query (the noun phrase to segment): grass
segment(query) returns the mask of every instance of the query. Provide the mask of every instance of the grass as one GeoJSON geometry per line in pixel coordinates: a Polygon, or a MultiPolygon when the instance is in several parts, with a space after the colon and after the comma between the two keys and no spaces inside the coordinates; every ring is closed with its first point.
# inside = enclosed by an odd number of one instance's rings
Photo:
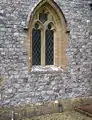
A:
{"type": "Polygon", "coordinates": [[[24,119],[27,120],[92,120],[92,118],[77,112],[73,111],[71,111],[67,112],[69,111],[61,113],[49,114],[45,115],[37,117],[36,117],[29,119],[24,119]]]}

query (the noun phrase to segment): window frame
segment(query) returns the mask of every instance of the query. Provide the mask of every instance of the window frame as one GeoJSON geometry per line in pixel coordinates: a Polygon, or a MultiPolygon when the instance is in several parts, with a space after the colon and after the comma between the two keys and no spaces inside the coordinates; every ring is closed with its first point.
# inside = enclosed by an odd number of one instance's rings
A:
{"type": "MultiPolygon", "coordinates": [[[[34,17],[38,17],[36,16],[35,16],[37,12],[44,7],[52,14],[53,17],[54,15],[54,30],[53,28],[54,32],[54,65],[58,67],[60,67],[64,69],[66,69],[68,64],[68,60],[66,54],[66,50],[68,43],[67,25],[66,20],[63,13],[62,12],[59,7],[56,3],[52,1],[44,0],[45,1],[41,1],[34,9],[31,16],[30,17],[29,23],[28,26],[29,30],[28,28],[28,41],[27,39],[28,43],[27,47],[28,51],[28,71],[30,71],[32,67],[32,48],[31,50],[32,46],[32,28],[35,22],[36,21],[38,21],[40,24],[40,21],[34,19],[36,18],[34,17]]],[[[42,56],[41,59],[41,65],[44,66],[45,66],[45,40],[42,40],[41,38],[41,44],[43,41],[43,47],[42,45],[41,52],[42,50],[44,54],[40,55],[42,56]]],[[[41,37],[43,38],[45,32],[42,32],[41,37]]],[[[42,26],[41,24],[42,28],[40,29],[43,29],[43,24],[42,26]]],[[[48,21],[51,22],[53,21],[48,21]]]]}
{"type": "MultiPolygon", "coordinates": [[[[54,25],[55,24],[54,21],[47,20],[45,23],[43,23],[39,20],[39,14],[40,12],[37,12],[37,14],[36,13],[34,17],[36,18],[33,20],[33,22],[32,22],[32,30],[34,28],[34,25],[37,23],[39,24],[40,28],[39,29],[41,30],[41,64],[42,66],[46,66],[46,58],[45,57],[47,56],[45,55],[46,45],[45,43],[46,43],[45,34],[48,24],[51,24],[52,25],[52,29],[51,30],[53,30],[54,32],[55,33],[56,29],[54,25]]],[[[54,46],[53,46],[53,52],[54,52],[54,46]]],[[[53,55],[53,61],[54,61],[54,55],[53,55]]],[[[32,58],[32,53],[31,53],[31,58],[32,58]]],[[[40,11],[42,11],[43,8],[40,11]]],[[[32,42],[32,39],[31,42],[32,42]]],[[[54,65],[54,62],[53,65],[54,65]]],[[[55,34],[54,34],[55,35],[55,34]]],[[[32,35],[31,36],[32,36],[32,35]]],[[[54,36],[55,37],[55,36],[54,36]]],[[[54,40],[53,40],[54,41],[54,40]]],[[[32,44],[32,43],[31,43],[32,44]]],[[[32,50],[31,51],[32,51],[32,50]]]]}

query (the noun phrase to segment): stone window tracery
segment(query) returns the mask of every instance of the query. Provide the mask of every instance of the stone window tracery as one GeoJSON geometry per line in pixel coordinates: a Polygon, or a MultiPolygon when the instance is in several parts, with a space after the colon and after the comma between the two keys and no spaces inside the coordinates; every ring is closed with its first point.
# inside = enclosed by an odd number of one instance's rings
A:
{"type": "Polygon", "coordinates": [[[29,71],[33,64],[34,65],[39,65],[43,66],[48,65],[53,65],[61,67],[65,69],[67,66],[67,61],[66,50],[68,38],[66,24],[66,22],[63,14],[53,0],[42,0],[34,9],[34,10],[31,17],[30,15],[29,28],[28,33],[29,41],[28,58],[28,65],[29,71]]]}
{"type": "Polygon", "coordinates": [[[54,29],[53,31],[54,25],[54,21],[48,18],[51,18],[51,14],[48,12],[46,8],[42,8],[35,16],[36,16],[35,19],[35,21],[33,25],[32,34],[32,65],[53,65],[54,63],[54,29]],[[43,55],[44,57],[44,58],[42,57],[43,55]]]}

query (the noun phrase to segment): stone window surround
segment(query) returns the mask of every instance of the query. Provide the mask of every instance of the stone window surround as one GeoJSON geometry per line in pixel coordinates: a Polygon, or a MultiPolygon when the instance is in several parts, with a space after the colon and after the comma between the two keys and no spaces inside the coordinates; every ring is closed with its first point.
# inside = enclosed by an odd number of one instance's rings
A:
{"type": "MultiPolygon", "coordinates": [[[[47,65],[45,63],[45,46],[46,48],[45,41],[45,32],[48,24],[51,23],[52,25],[52,29],[54,32],[55,33],[55,27],[53,21],[49,21],[49,19],[46,23],[45,21],[45,24],[42,24],[39,20],[39,19],[35,20],[34,19],[32,26],[32,30],[34,27],[35,23],[38,23],[40,27],[39,28],[41,31],[41,65],[43,66],[47,65]]],[[[55,34],[54,35],[55,38],[55,34]]],[[[55,50],[54,49],[54,51],[55,51],[55,50]]]]}
{"type": "MultiPolygon", "coordinates": [[[[44,6],[45,6],[47,10],[51,13],[54,18],[54,23],[51,21],[54,27],[54,34],[55,32],[54,37],[54,65],[52,66],[56,66],[62,68],[64,70],[68,69],[67,68],[68,60],[66,54],[66,50],[68,42],[67,24],[64,16],[61,10],[60,11],[60,7],[59,9],[56,3],[51,0],[47,1],[49,0],[45,0],[41,2],[34,8],[34,9],[31,16],[30,17],[29,23],[28,26],[28,38],[25,43],[28,50],[28,55],[27,59],[28,67],[28,71],[30,72],[32,68],[32,29],[35,23],[35,22],[39,22],[39,23],[41,22],[37,20],[35,20],[35,17],[37,13],[37,11],[41,10],[44,6]]],[[[41,66],[45,67],[45,46],[44,41],[46,40],[42,39],[44,40],[40,42],[44,42],[43,45],[43,47],[41,49],[42,52],[40,53],[42,54],[41,57],[41,66]]],[[[44,33],[43,31],[42,38],[44,38],[44,33]]],[[[41,26],[41,30],[42,29],[42,25],[40,24],[41,26]]]]}

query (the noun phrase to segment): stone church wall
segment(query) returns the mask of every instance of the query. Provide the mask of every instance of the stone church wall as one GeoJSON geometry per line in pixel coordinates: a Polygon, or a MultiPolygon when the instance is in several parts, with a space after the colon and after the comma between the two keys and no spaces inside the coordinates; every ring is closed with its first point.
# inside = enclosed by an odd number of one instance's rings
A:
{"type": "Polygon", "coordinates": [[[51,100],[62,99],[80,97],[86,97],[92,95],[92,80],[91,82],[92,76],[92,31],[91,27],[92,19],[92,12],[90,8],[89,4],[91,0],[56,0],[57,4],[59,5],[63,12],[66,18],[68,26],[68,30],[70,31],[69,38],[69,44],[66,53],[68,57],[69,62],[68,67],[68,71],[65,71],[60,68],[43,68],[40,70],[35,70],[35,68],[32,68],[32,71],[28,72],[27,61],[27,54],[28,54],[24,44],[24,41],[27,37],[27,33],[24,29],[27,25],[27,18],[33,5],[38,1],[36,0],[0,0],[0,105],[16,105],[28,103],[34,103],[41,102],[45,100],[51,100]]]}

